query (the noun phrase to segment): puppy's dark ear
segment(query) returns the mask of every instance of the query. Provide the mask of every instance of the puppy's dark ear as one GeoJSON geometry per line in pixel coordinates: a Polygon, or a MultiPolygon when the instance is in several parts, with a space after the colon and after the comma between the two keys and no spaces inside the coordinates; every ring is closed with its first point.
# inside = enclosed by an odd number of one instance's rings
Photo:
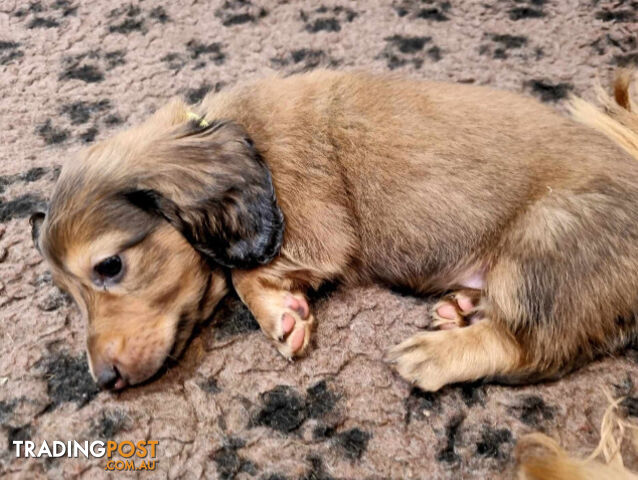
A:
{"type": "Polygon", "coordinates": [[[31,233],[33,242],[36,249],[41,252],[39,244],[40,230],[45,218],[45,213],[41,212],[35,212],[30,216],[29,221],[31,228],[31,233]]]}
{"type": "Polygon", "coordinates": [[[284,218],[277,202],[269,169],[242,128],[233,122],[211,122],[211,124],[194,121],[182,126],[164,141],[158,143],[149,154],[157,161],[157,171],[138,183],[137,188],[124,193],[126,198],[139,208],[162,217],[172,224],[208,260],[226,267],[248,269],[270,262],[279,252],[283,238],[284,218]]]}

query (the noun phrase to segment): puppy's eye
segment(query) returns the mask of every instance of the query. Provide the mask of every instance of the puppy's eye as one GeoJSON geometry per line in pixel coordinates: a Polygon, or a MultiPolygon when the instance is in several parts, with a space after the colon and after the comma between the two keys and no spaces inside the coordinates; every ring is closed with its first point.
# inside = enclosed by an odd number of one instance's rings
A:
{"type": "Polygon", "coordinates": [[[111,279],[118,276],[122,270],[122,261],[120,256],[117,255],[106,258],[94,267],[95,272],[101,277],[111,279]]]}

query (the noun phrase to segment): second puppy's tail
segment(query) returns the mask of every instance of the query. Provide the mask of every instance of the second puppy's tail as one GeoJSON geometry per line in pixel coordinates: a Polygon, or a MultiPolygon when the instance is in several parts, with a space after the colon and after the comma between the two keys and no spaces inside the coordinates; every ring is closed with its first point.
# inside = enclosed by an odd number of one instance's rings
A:
{"type": "Polygon", "coordinates": [[[600,104],[600,108],[578,97],[572,97],[568,104],[568,108],[573,118],[579,122],[589,126],[604,134],[638,160],[638,106],[630,91],[634,71],[622,69],[617,72],[613,86],[613,97],[609,96],[599,85],[597,89],[597,96],[600,104]]]}
{"type": "Polygon", "coordinates": [[[604,392],[610,403],[602,419],[600,430],[600,441],[598,446],[586,459],[571,456],[561,448],[555,440],[541,433],[528,434],[519,440],[516,447],[516,455],[518,466],[518,480],[638,480],[638,475],[624,467],[621,450],[625,440],[630,440],[629,449],[624,449],[627,454],[633,445],[633,456],[638,450],[638,425],[627,417],[624,398],[613,399],[609,393],[604,392]]]}

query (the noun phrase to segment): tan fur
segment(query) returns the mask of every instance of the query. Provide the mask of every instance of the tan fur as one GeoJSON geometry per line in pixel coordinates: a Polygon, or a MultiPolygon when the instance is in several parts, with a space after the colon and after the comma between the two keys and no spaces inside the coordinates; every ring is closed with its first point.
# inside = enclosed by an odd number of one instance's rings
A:
{"type": "MultiPolygon", "coordinates": [[[[433,391],[448,383],[488,377],[508,382],[532,381],[560,375],[599,354],[613,352],[637,338],[638,298],[638,163],[634,157],[637,131],[634,115],[609,103],[606,115],[577,102],[575,110],[585,127],[526,97],[481,87],[412,81],[394,76],[316,71],[307,74],[263,79],[208,96],[192,110],[206,122],[190,122],[187,105],[175,100],[140,126],[92,148],[83,157],[64,168],[39,243],[60,277],[78,277],[73,295],[77,298],[94,287],[69,265],[94,265],[96,244],[104,256],[118,251],[112,232],[162,231],[169,224],[179,230],[204,260],[191,256],[145,278],[155,286],[123,291],[116,303],[134,306],[108,307],[112,327],[99,327],[104,335],[88,345],[91,353],[101,351],[123,316],[147,316],[145,342],[164,346],[151,363],[135,349],[123,347],[110,361],[126,358],[125,365],[139,365],[127,379],[134,384],[156,367],[168,341],[167,331],[188,335],[193,323],[202,320],[226,289],[219,264],[230,268],[234,287],[284,356],[302,355],[308,344],[314,317],[300,318],[286,303],[303,301],[306,291],[329,281],[363,284],[373,282],[410,288],[417,293],[435,293],[464,288],[466,279],[481,274],[480,302],[483,320],[460,330],[421,333],[398,347],[392,356],[402,374],[433,391]],[[147,305],[151,288],[167,292],[178,285],[191,285],[168,297],[170,316],[133,305],[147,305]],[[282,332],[282,317],[287,314],[295,318],[292,333],[282,332]],[[188,312],[193,320],[178,328],[177,312],[188,312]],[[206,278],[212,278],[211,293],[194,288],[206,278]],[[291,339],[303,330],[303,347],[294,349],[291,339]],[[208,305],[196,312],[195,303],[208,305]]],[[[188,253],[175,237],[166,246],[166,253],[155,253],[146,242],[130,269],[141,274],[168,260],[171,251],[188,253]]],[[[90,329],[107,324],[88,311],[90,329]]],[[[102,292],[94,302],[111,303],[102,292]]]]}

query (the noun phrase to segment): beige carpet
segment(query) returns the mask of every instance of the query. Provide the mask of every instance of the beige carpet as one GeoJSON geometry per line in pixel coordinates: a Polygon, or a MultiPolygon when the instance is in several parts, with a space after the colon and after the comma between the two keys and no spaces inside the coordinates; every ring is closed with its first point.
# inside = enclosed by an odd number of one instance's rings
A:
{"type": "MultiPolygon", "coordinates": [[[[614,394],[634,396],[625,404],[629,415],[638,415],[635,383],[638,379],[638,351],[598,361],[558,382],[521,388],[482,386],[450,387],[434,395],[412,390],[381,361],[384,350],[428,324],[428,301],[377,288],[324,291],[315,302],[318,323],[311,355],[293,364],[282,360],[236,301],[229,301],[193,341],[181,362],[153,383],[116,394],[97,392],[88,374],[84,354],[85,330],[76,308],[52,285],[45,265],[31,245],[27,216],[50,196],[61,163],[79,149],[139,121],[175,94],[197,102],[207,91],[222,89],[238,80],[277,71],[289,73],[323,66],[404,72],[407,76],[493,85],[527,93],[558,106],[570,91],[590,97],[598,75],[605,84],[615,66],[637,64],[638,2],[625,0],[470,0],[280,1],[257,0],[128,2],[63,0],[24,1],[0,0],[0,384],[0,475],[4,478],[101,478],[340,479],[513,478],[513,447],[522,434],[539,429],[555,437],[572,452],[584,454],[593,448],[606,402],[602,387],[614,394]],[[12,440],[160,440],[156,473],[107,473],[104,459],[15,459],[12,440]]],[[[638,459],[629,455],[626,463],[637,469],[638,459]]]]}

